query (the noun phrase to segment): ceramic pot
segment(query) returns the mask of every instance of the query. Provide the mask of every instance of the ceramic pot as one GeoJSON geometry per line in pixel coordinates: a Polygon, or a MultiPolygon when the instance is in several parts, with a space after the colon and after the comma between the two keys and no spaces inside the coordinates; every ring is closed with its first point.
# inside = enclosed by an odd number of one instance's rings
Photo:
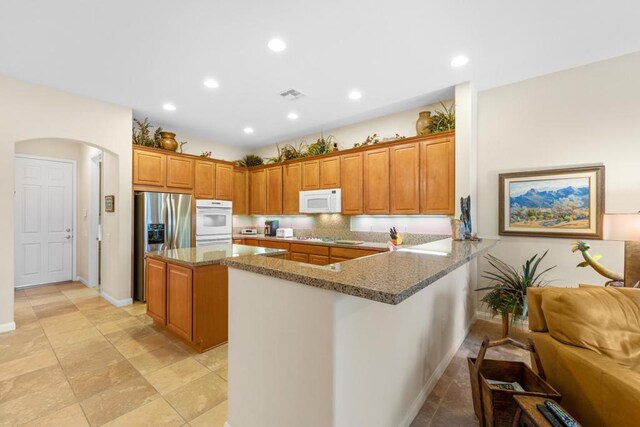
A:
{"type": "Polygon", "coordinates": [[[456,241],[460,241],[465,240],[464,225],[463,221],[453,218],[451,220],[452,239],[456,241]]]}
{"type": "Polygon", "coordinates": [[[176,151],[178,147],[178,143],[175,139],[176,133],[164,131],[160,133],[161,137],[160,141],[163,149],[170,151],[176,151]]]}
{"type": "Polygon", "coordinates": [[[430,111],[424,111],[419,113],[419,117],[416,123],[416,131],[418,136],[430,134],[431,132],[429,126],[432,120],[430,111]]]}

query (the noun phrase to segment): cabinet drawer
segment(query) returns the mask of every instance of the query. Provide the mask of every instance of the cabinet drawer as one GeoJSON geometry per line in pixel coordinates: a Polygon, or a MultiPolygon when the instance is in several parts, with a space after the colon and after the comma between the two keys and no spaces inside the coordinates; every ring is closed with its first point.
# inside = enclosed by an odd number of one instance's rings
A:
{"type": "Polygon", "coordinates": [[[337,257],[341,258],[352,259],[380,253],[379,251],[346,248],[332,247],[331,250],[331,257],[333,258],[337,257]]]}
{"type": "Polygon", "coordinates": [[[290,254],[290,258],[289,258],[291,261],[307,263],[309,262],[309,255],[304,253],[291,252],[290,254]]]}
{"type": "Polygon", "coordinates": [[[245,245],[252,246],[260,246],[260,241],[256,239],[245,239],[243,244],[245,245]]]}
{"type": "Polygon", "coordinates": [[[295,243],[291,243],[291,252],[311,254],[329,256],[329,247],[326,246],[312,245],[295,243]]]}
{"type": "Polygon", "coordinates": [[[243,245],[245,244],[245,240],[239,239],[234,239],[233,242],[233,244],[239,244],[243,245]]]}
{"type": "Polygon", "coordinates": [[[260,245],[259,246],[268,248],[289,250],[289,243],[283,242],[277,242],[273,241],[263,240],[264,241],[260,241],[260,245]]]}
{"type": "Polygon", "coordinates": [[[329,258],[328,256],[316,255],[309,255],[309,262],[310,264],[321,265],[325,265],[329,264],[329,258]]]}

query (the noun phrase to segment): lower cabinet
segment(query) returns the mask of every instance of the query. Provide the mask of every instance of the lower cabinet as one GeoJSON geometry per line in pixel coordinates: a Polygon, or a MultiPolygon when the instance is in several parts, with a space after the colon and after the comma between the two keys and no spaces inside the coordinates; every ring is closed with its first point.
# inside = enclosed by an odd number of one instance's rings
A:
{"type": "Polygon", "coordinates": [[[177,265],[172,264],[168,264],[167,271],[167,329],[187,340],[192,341],[193,311],[193,278],[191,269],[177,265]]]}
{"type": "Polygon", "coordinates": [[[157,323],[166,324],[166,270],[167,266],[165,262],[149,258],[147,259],[146,278],[147,312],[148,315],[154,319],[157,323]]]}
{"type": "Polygon", "coordinates": [[[345,248],[341,247],[331,247],[330,256],[330,262],[333,263],[345,261],[366,256],[373,255],[377,254],[385,251],[379,250],[381,251],[374,250],[345,248]]]}

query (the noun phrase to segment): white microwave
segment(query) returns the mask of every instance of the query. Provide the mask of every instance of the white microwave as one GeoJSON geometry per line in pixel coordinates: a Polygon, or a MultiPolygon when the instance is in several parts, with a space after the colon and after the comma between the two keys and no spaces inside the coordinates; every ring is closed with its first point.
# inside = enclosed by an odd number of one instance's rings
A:
{"type": "Polygon", "coordinates": [[[301,213],[341,213],[341,189],[326,189],[324,190],[300,191],[299,196],[299,209],[301,213]]]}

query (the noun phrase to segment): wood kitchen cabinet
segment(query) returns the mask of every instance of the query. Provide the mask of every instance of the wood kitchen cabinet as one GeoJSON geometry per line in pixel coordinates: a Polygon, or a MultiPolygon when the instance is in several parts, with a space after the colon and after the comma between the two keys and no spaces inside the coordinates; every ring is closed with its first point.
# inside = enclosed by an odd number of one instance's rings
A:
{"type": "Polygon", "coordinates": [[[215,163],[215,200],[227,200],[231,201],[233,199],[234,181],[234,169],[231,164],[221,163],[215,163]]]}
{"type": "Polygon", "coordinates": [[[340,156],[340,173],[342,180],[341,188],[342,190],[342,213],[346,215],[356,215],[364,213],[363,184],[363,152],[357,152],[340,156]]]}
{"type": "Polygon", "coordinates": [[[135,149],[133,151],[133,176],[132,180],[134,185],[164,187],[165,185],[166,156],[164,154],[150,151],[146,151],[135,149]]]}
{"type": "Polygon", "coordinates": [[[385,250],[378,250],[358,249],[352,248],[334,247],[330,247],[330,257],[331,263],[339,262],[376,254],[383,252],[385,250]]]}
{"type": "Polygon", "coordinates": [[[166,272],[167,266],[165,262],[150,258],[147,260],[146,277],[146,285],[147,310],[147,314],[157,322],[163,325],[166,324],[166,272]]]}
{"type": "Polygon", "coordinates": [[[331,189],[340,188],[341,182],[340,157],[335,156],[333,157],[325,158],[319,160],[320,178],[320,183],[319,185],[321,189],[331,189]]]}
{"type": "Polygon", "coordinates": [[[389,148],[379,148],[366,151],[363,151],[364,209],[364,214],[389,214],[390,210],[389,207],[390,203],[389,198],[389,148]]]}
{"type": "Polygon", "coordinates": [[[233,199],[232,210],[234,215],[249,215],[249,171],[243,168],[234,168],[233,175],[233,199]]]}
{"type": "Polygon", "coordinates": [[[171,155],[167,155],[166,178],[166,186],[169,187],[192,190],[194,186],[194,160],[185,156],[171,155]]]}
{"type": "Polygon", "coordinates": [[[273,215],[278,215],[283,213],[283,185],[282,166],[275,167],[270,167],[266,169],[266,192],[267,196],[266,201],[266,214],[273,215]]]}
{"type": "Polygon", "coordinates": [[[299,214],[299,193],[301,189],[301,179],[302,163],[295,163],[283,166],[283,191],[282,198],[283,196],[282,206],[283,204],[282,213],[285,214],[299,214]]]}
{"type": "Polygon", "coordinates": [[[308,263],[309,261],[309,254],[303,253],[290,253],[290,260],[295,262],[308,263]]]}
{"type": "Polygon", "coordinates": [[[193,283],[192,270],[189,268],[169,263],[167,269],[167,329],[184,339],[190,341],[192,340],[193,307],[193,283]]]}
{"type": "Polygon", "coordinates": [[[420,142],[420,209],[422,214],[442,214],[453,215],[455,211],[455,139],[453,135],[449,135],[420,142]]]}
{"type": "Polygon", "coordinates": [[[266,169],[250,170],[250,212],[250,215],[262,215],[266,214],[267,208],[267,182],[266,169]]]}
{"type": "Polygon", "coordinates": [[[420,213],[420,143],[416,142],[407,144],[393,146],[389,148],[389,168],[390,210],[390,214],[416,214],[420,213]]]}
{"type": "Polygon", "coordinates": [[[194,180],[194,196],[198,199],[215,199],[215,165],[213,162],[207,161],[196,160],[194,166],[195,173],[194,180]]]}
{"type": "Polygon", "coordinates": [[[303,191],[316,190],[320,189],[320,160],[312,160],[308,161],[302,162],[302,168],[301,175],[302,173],[301,188],[303,191]]]}

